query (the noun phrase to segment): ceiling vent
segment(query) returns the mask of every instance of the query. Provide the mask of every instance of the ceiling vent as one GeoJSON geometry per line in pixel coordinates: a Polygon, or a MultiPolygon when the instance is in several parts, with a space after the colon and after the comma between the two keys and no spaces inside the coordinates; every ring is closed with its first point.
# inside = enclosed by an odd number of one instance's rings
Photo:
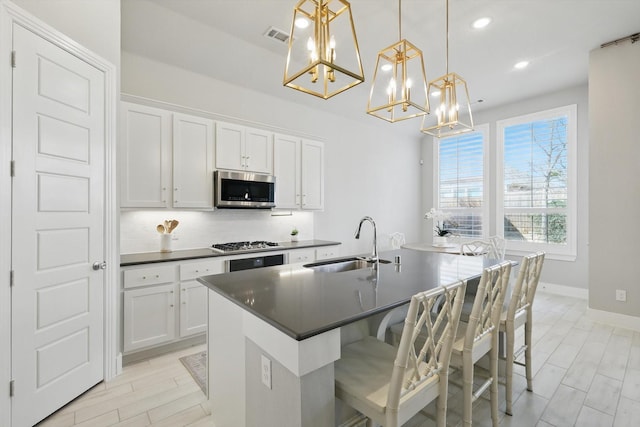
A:
{"type": "Polygon", "coordinates": [[[276,28],[272,26],[268,28],[266,32],[265,31],[264,36],[273,40],[282,43],[288,43],[289,39],[289,33],[286,32],[282,30],[276,28]]]}

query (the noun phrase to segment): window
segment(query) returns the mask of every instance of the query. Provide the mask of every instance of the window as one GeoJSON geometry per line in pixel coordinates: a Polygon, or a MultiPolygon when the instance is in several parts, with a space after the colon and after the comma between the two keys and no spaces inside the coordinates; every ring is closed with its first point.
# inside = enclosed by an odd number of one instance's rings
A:
{"type": "Polygon", "coordinates": [[[436,173],[437,186],[435,195],[437,208],[452,215],[445,223],[445,228],[454,233],[464,237],[479,238],[488,235],[488,210],[487,185],[489,181],[486,177],[488,160],[486,145],[488,141],[488,125],[476,126],[476,131],[437,140],[435,145],[436,173]]]}
{"type": "Polygon", "coordinates": [[[559,256],[575,257],[575,180],[576,106],[572,105],[529,115],[517,117],[497,122],[497,161],[498,169],[496,202],[497,200],[496,219],[498,234],[503,234],[511,251],[523,251],[542,250],[559,256]]]}

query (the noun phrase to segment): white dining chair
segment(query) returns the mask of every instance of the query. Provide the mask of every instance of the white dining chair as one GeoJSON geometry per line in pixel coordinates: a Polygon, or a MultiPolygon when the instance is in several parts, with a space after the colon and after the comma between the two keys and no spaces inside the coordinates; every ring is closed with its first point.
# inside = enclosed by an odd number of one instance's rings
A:
{"type": "Polygon", "coordinates": [[[463,379],[463,420],[464,426],[470,427],[472,423],[472,404],[489,386],[490,390],[490,401],[492,422],[494,427],[498,426],[498,336],[500,317],[510,275],[511,264],[508,260],[498,264],[484,269],[476,293],[472,309],[467,322],[460,321],[456,337],[453,346],[450,365],[454,368],[461,370],[463,379]],[[490,355],[490,376],[474,393],[474,366],[477,361],[486,354],[490,355]]]}
{"type": "Polygon", "coordinates": [[[490,236],[489,240],[493,247],[492,251],[490,252],[489,257],[494,259],[503,260],[505,256],[506,248],[506,240],[499,236],[490,236]]]}
{"type": "Polygon", "coordinates": [[[494,247],[490,241],[480,240],[475,240],[473,241],[465,242],[461,243],[460,248],[460,255],[467,256],[487,256],[494,251],[494,247]]]}
{"type": "Polygon", "coordinates": [[[345,346],[341,349],[341,358],[334,363],[336,397],[368,417],[370,421],[386,427],[399,427],[437,398],[437,426],[446,427],[449,363],[453,341],[458,324],[466,284],[462,281],[451,285],[419,293],[411,298],[399,347],[394,347],[371,336],[345,346]],[[440,296],[444,296],[444,304],[437,316],[432,316],[432,308],[440,296]],[[417,337],[427,337],[420,345],[416,346],[417,337]]]}
{"type": "Polygon", "coordinates": [[[505,333],[506,351],[506,365],[505,369],[506,379],[506,414],[512,415],[513,363],[525,366],[525,370],[527,382],[527,390],[532,392],[532,328],[533,324],[532,317],[532,307],[545,256],[545,252],[537,252],[523,257],[518,275],[513,288],[510,302],[507,310],[502,313],[500,321],[500,331],[505,333]],[[524,344],[515,350],[515,331],[523,326],[525,327],[524,344]],[[524,352],[526,362],[522,363],[515,360],[524,352]]]}

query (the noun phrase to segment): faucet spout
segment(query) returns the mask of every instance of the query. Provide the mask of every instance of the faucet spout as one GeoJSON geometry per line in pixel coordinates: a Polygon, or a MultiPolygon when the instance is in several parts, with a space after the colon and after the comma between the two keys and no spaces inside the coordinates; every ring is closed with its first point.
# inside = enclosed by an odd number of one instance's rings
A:
{"type": "Polygon", "coordinates": [[[377,243],[377,231],[375,222],[370,216],[364,216],[360,221],[357,229],[355,234],[355,238],[358,239],[360,238],[362,224],[366,221],[371,223],[373,227],[373,243],[372,254],[369,261],[374,262],[378,262],[377,243]]]}

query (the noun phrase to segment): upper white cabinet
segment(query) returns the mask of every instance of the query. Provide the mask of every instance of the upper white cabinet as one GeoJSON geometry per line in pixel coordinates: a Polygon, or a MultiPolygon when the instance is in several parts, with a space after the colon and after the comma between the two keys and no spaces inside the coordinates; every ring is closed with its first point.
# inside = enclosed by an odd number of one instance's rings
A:
{"type": "Polygon", "coordinates": [[[216,122],[216,168],[244,171],[248,171],[269,174],[273,174],[273,138],[271,132],[239,125],[221,122],[216,122]]]}
{"type": "Polygon", "coordinates": [[[122,102],[122,134],[120,140],[121,207],[158,208],[212,208],[212,199],[214,142],[213,121],[208,119],[125,102],[122,102]]]}
{"type": "Polygon", "coordinates": [[[213,166],[214,147],[213,122],[203,118],[174,113],[173,118],[173,207],[198,208],[211,207],[213,202],[213,180],[212,176],[213,166]]]}
{"type": "Polygon", "coordinates": [[[274,140],[274,174],[276,178],[276,208],[293,209],[320,210],[324,208],[324,145],[320,142],[308,140],[285,135],[275,135],[274,140]]]}
{"type": "Polygon", "coordinates": [[[169,206],[169,192],[171,184],[171,112],[155,108],[123,102],[122,107],[122,121],[120,143],[120,157],[119,168],[121,176],[121,207],[146,207],[153,208],[169,206]]]}

